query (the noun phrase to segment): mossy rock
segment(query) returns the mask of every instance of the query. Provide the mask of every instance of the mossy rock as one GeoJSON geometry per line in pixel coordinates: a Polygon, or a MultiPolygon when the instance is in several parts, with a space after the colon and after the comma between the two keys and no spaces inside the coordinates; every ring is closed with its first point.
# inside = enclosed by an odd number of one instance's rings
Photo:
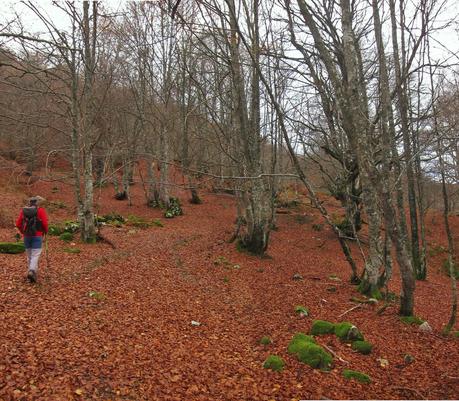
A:
{"type": "Polygon", "coordinates": [[[368,281],[364,279],[360,283],[357,287],[357,289],[361,294],[366,295],[370,298],[376,299],[377,300],[381,300],[383,297],[379,289],[377,288],[370,288],[372,287],[368,281]]]}
{"type": "Polygon", "coordinates": [[[285,364],[284,360],[280,357],[275,355],[270,355],[265,361],[263,364],[263,368],[268,369],[270,369],[274,371],[282,371],[285,365],[285,364]]]}
{"type": "Polygon", "coordinates": [[[334,332],[336,336],[340,338],[340,340],[345,341],[363,341],[364,339],[362,334],[355,325],[349,322],[343,322],[337,323],[334,327],[334,332]]]}
{"type": "Polygon", "coordinates": [[[23,242],[15,242],[11,243],[7,242],[0,242],[0,253],[9,254],[17,254],[25,252],[25,247],[23,242]]]}
{"type": "Polygon", "coordinates": [[[295,313],[300,315],[301,313],[304,316],[308,316],[309,314],[309,312],[307,308],[301,305],[297,305],[295,308],[295,313]]]}
{"type": "Polygon", "coordinates": [[[300,362],[307,364],[313,368],[324,370],[329,370],[332,364],[333,360],[332,355],[328,353],[320,346],[316,344],[309,342],[304,342],[297,354],[297,357],[300,362]]]}
{"type": "Polygon", "coordinates": [[[417,325],[419,326],[425,322],[424,320],[416,316],[404,316],[400,317],[400,319],[403,323],[411,325],[417,325]]]}
{"type": "Polygon", "coordinates": [[[334,329],[335,325],[332,323],[327,321],[319,320],[314,320],[310,331],[310,334],[315,335],[319,335],[330,334],[334,333],[334,329]]]}
{"type": "Polygon", "coordinates": [[[259,341],[260,344],[264,345],[268,345],[272,344],[272,341],[270,337],[268,336],[263,336],[259,341]]]}
{"type": "Polygon", "coordinates": [[[367,355],[371,353],[373,346],[373,345],[368,342],[357,340],[359,341],[354,341],[352,344],[352,349],[362,354],[367,355]]]}
{"type": "Polygon", "coordinates": [[[371,378],[367,375],[361,372],[347,369],[343,370],[343,375],[347,380],[355,379],[360,382],[363,383],[367,383],[365,384],[371,383],[371,378]]]}
{"type": "Polygon", "coordinates": [[[300,349],[304,348],[307,343],[311,343],[315,344],[316,343],[315,339],[311,336],[307,335],[303,333],[296,333],[293,337],[288,346],[288,352],[292,354],[297,354],[300,350],[300,349]]]}
{"type": "Polygon", "coordinates": [[[73,240],[74,238],[73,233],[69,232],[64,232],[58,237],[62,240],[66,242],[69,242],[73,240]]]}

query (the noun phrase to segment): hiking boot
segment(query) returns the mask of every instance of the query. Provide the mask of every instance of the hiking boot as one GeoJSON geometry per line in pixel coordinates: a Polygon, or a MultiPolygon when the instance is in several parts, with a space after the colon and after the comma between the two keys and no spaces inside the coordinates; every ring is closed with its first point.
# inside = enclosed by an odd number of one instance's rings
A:
{"type": "Polygon", "coordinates": [[[27,279],[28,279],[30,283],[36,283],[36,272],[32,270],[29,270],[27,275],[27,279]]]}

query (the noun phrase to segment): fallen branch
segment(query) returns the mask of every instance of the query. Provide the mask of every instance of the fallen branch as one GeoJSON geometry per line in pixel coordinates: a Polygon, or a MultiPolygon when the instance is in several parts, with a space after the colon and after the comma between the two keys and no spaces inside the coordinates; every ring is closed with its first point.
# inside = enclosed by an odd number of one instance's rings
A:
{"type": "Polygon", "coordinates": [[[339,317],[341,317],[350,312],[358,308],[362,307],[362,304],[359,304],[347,310],[338,316],[339,317]]]}
{"type": "Polygon", "coordinates": [[[356,297],[352,297],[351,299],[350,297],[350,301],[355,303],[364,304],[374,304],[376,303],[375,300],[371,299],[365,300],[367,299],[361,299],[356,297]]]}
{"type": "Polygon", "coordinates": [[[418,398],[423,400],[427,398],[423,397],[421,393],[415,389],[412,388],[395,386],[390,386],[389,389],[406,391],[410,391],[415,394],[418,398]]]}
{"type": "Polygon", "coordinates": [[[326,345],[321,345],[326,349],[336,358],[340,361],[344,363],[348,364],[349,362],[343,359],[332,350],[326,345]]]}

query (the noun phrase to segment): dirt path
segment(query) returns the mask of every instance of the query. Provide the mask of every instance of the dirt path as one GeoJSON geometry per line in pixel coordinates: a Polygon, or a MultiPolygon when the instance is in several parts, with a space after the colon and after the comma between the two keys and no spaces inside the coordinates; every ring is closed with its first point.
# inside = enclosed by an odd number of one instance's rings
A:
{"type": "MultiPolygon", "coordinates": [[[[40,285],[31,286],[23,280],[23,256],[0,256],[0,400],[20,399],[27,400],[278,400],[336,398],[459,398],[458,364],[459,354],[457,340],[446,340],[437,335],[427,335],[401,323],[396,315],[396,305],[378,317],[373,307],[367,306],[351,312],[345,318],[355,323],[376,347],[369,357],[357,354],[330,335],[319,340],[347,362],[335,361],[335,368],[329,373],[314,371],[287,354],[286,347],[294,332],[309,330],[313,318],[337,321],[339,315],[354,305],[348,301],[356,290],[347,283],[348,269],[329,231],[316,232],[285,215],[279,218],[279,231],[273,233],[270,258],[260,259],[239,253],[226,241],[231,235],[234,212],[231,197],[208,195],[205,204],[187,208],[185,216],[164,222],[165,226],[142,230],[107,228],[103,233],[118,246],[115,250],[105,244],[79,245],[81,254],[62,253],[62,242],[55,238],[50,241],[50,267],[42,269],[40,285]],[[282,355],[288,364],[283,373],[274,373],[260,367],[270,353],[282,355]],[[369,385],[346,381],[341,374],[344,367],[367,372],[374,382],[369,385]],[[301,303],[311,310],[311,318],[298,318],[292,309],[301,303]],[[262,335],[270,335],[275,343],[267,347],[257,344],[262,335]],[[390,367],[381,368],[377,358],[387,358],[390,367]],[[404,354],[413,355],[414,362],[408,365],[403,362],[404,354]],[[305,280],[292,281],[293,273],[300,273],[305,280]],[[329,280],[331,274],[337,275],[342,281],[329,280]],[[201,322],[199,326],[192,326],[191,321],[201,322]]],[[[446,320],[449,300],[438,299],[438,290],[447,291],[447,280],[436,276],[419,286],[417,298],[419,314],[430,322],[437,332],[446,320]],[[438,302],[432,308],[432,298],[438,302]]]]}

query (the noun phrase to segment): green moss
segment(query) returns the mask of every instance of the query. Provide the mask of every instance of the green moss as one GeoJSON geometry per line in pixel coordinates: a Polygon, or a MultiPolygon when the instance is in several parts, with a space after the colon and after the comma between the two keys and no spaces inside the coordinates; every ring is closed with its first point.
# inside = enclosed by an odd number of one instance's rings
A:
{"type": "Polygon", "coordinates": [[[5,242],[0,242],[0,253],[9,254],[17,254],[22,253],[25,251],[25,247],[23,242],[15,242],[11,243],[5,242]]]}
{"type": "Polygon", "coordinates": [[[73,234],[70,232],[64,232],[58,237],[62,240],[68,242],[72,241],[74,238],[73,234]]]}
{"type": "Polygon", "coordinates": [[[303,333],[296,333],[293,337],[288,346],[288,352],[292,354],[297,354],[300,350],[300,349],[304,348],[307,343],[311,343],[315,344],[316,343],[315,339],[311,336],[307,335],[303,333]]]}
{"type": "Polygon", "coordinates": [[[106,297],[104,293],[97,291],[90,291],[88,294],[90,298],[93,298],[99,301],[105,300],[106,297]]]}
{"type": "Polygon", "coordinates": [[[274,371],[282,371],[285,365],[285,364],[284,360],[280,357],[275,355],[270,355],[265,361],[263,365],[263,368],[268,369],[270,369],[274,371]]]}
{"type": "Polygon", "coordinates": [[[364,340],[363,336],[356,326],[349,322],[340,322],[342,323],[337,323],[334,328],[334,332],[336,336],[340,338],[343,341],[353,341],[358,340],[362,341],[364,340]]]}
{"type": "Polygon", "coordinates": [[[371,383],[371,380],[369,376],[361,372],[346,369],[344,370],[343,371],[343,376],[347,379],[352,380],[350,379],[355,379],[362,383],[371,383]]]}
{"type": "Polygon", "coordinates": [[[454,333],[453,331],[451,335],[456,338],[459,338],[459,331],[455,331],[454,333]]]}
{"type": "Polygon", "coordinates": [[[259,341],[260,344],[265,345],[270,345],[272,342],[271,338],[268,336],[263,336],[259,341]]]}
{"type": "Polygon", "coordinates": [[[78,254],[82,251],[80,249],[76,248],[64,248],[63,251],[67,253],[74,254],[78,254]]]}
{"type": "Polygon", "coordinates": [[[323,370],[327,370],[331,367],[333,360],[332,356],[328,353],[320,346],[316,344],[309,342],[305,342],[303,346],[299,350],[297,354],[298,360],[303,363],[307,364],[314,368],[318,368],[323,370]]]}
{"type": "Polygon", "coordinates": [[[330,334],[334,333],[334,324],[330,322],[326,321],[318,320],[314,320],[311,329],[310,334],[315,335],[319,335],[330,334]]]}
{"type": "Polygon", "coordinates": [[[309,312],[307,308],[303,306],[299,305],[298,304],[295,308],[295,313],[300,314],[304,314],[302,315],[308,316],[309,314],[309,312]]]}
{"type": "Polygon", "coordinates": [[[158,219],[156,219],[152,221],[152,225],[159,227],[164,227],[163,223],[158,219]]]}
{"type": "Polygon", "coordinates": [[[399,318],[403,323],[413,325],[413,324],[418,325],[420,325],[425,322],[424,320],[416,316],[403,316],[399,318]]]}
{"type": "Polygon", "coordinates": [[[366,295],[371,298],[378,299],[376,300],[381,300],[383,297],[379,289],[371,285],[370,284],[367,279],[363,279],[357,287],[357,290],[362,294],[366,295]]]}
{"type": "Polygon", "coordinates": [[[367,355],[371,353],[373,347],[372,344],[369,343],[365,341],[363,341],[357,340],[359,341],[354,341],[352,344],[352,349],[362,354],[367,355]]]}
{"type": "Polygon", "coordinates": [[[138,228],[148,228],[152,226],[152,223],[148,221],[142,217],[133,215],[128,215],[127,220],[126,220],[128,225],[138,228]]]}

